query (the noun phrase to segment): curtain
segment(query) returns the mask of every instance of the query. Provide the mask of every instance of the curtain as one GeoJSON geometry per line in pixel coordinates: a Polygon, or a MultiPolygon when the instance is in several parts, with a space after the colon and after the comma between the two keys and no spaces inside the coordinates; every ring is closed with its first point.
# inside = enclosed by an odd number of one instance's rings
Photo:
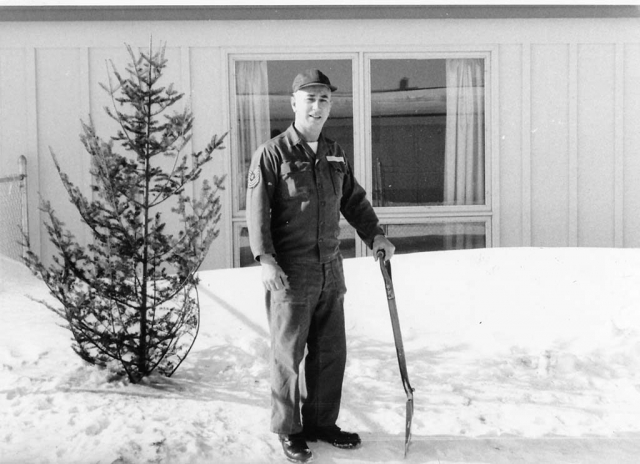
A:
{"type": "Polygon", "coordinates": [[[239,209],[243,210],[246,206],[246,188],[248,171],[252,156],[258,146],[270,138],[270,118],[267,61],[237,61],[236,66],[236,83],[238,130],[237,137],[240,156],[238,161],[237,180],[239,197],[239,209]]]}
{"type": "MultiPolygon", "coordinates": [[[[446,65],[446,93],[447,105],[446,124],[444,205],[471,205],[484,204],[485,197],[484,106],[484,64],[482,59],[448,59],[446,65]]],[[[448,230],[446,247],[450,249],[471,248],[477,245],[472,238],[464,233],[464,224],[451,224],[448,230]]]]}
{"type": "Polygon", "coordinates": [[[447,94],[447,104],[445,154],[445,204],[454,205],[471,205],[484,203],[484,92],[484,72],[482,59],[448,59],[446,67],[447,94]]]}

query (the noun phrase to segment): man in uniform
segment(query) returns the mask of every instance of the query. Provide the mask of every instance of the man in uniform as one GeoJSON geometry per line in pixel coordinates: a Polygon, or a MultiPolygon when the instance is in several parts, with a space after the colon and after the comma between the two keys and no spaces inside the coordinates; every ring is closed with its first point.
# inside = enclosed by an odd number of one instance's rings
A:
{"type": "Polygon", "coordinates": [[[364,190],[357,182],[343,150],[337,143],[323,136],[321,131],[330,113],[332,92],[336,89],[322,72],[312,69],[300,73],[294,80],[291,102],[295,121],[286,131],[263,144],[254,152],[248,178],[247,201],[247,220],[252,253],[261,265],[271,337],[271,430],[278,434],[287,458],[295,462],[307,462],[313,457],[306,442],[321,440],[342,448],[355,448],[362,442],[357,434],[343,431],[337,426],[346,360],[346,347],[343,303],[346,290],[338,238],[341,213],[376,256],[378,250],[384,250],[386,260],[393,256],[395,248],[386,238],[364,190]],[[300,365],[307,347],[305,363],[306,398],[301,398],[299,379],[300,365]]]}

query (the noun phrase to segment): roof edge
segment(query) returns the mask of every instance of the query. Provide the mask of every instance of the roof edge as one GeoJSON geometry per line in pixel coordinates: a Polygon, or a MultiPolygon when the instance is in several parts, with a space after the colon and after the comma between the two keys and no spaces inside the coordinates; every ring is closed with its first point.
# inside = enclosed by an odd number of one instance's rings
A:
{"type": "Polygon", "coordinates": [[[636,5],[477,5],[424,5],[420,6],[398,5],[329,5],[313,6],[291,5],[248,5],[226,6],[210,5],[212,6],[0,6],[0,21],[28,22],[35,21],[156,21],[227,20],[294,20],[421,19],[487,19],[538,18],[640,18],[640,6],[636,5]]]}

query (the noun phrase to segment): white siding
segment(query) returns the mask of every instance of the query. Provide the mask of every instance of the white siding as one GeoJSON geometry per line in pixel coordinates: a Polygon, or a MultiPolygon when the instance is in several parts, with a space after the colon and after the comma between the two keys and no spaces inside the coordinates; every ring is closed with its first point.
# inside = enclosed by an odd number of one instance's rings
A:
{"type": "Polygon", "coordinates": [[[578,47],[578,181],[578,246],[614,246],[615,226],[614,216],[615,206],[614,174],[615,166],[615,131],[614,118],[615,114],[614,97],[615,71],[614,63],[615,47],[610,44],[585,44],[578,47]]]}
{"type": "Polygon", "coordinates": [[[624,52],[624,79],[623,132],[624,176],[623,180],[624,202],[623,216],[624,220],[624,246],[631,247],[640,247],[640,116],[640,44],[635,43],[625,45],[624,52]]]}
{"type": "Polygon", "coordinates": [[[531,159],[532,235],[534,246],[569,246],[569,231],[567,218],[569,217],[569,194],[568,190],[569,168],[569,70],[568,64],[569,48],[567,44],[533,44],[531,56],[531,89],[532,101],[530,130],[531,134],[531,151],[533,155],[531,159]],[[544,178],[544,182],[536,181],[544,178]]]}
{"type": "MultiPolygon", "coordinates": [[[[36,50],[36,122],[38,141],[37,159],[39,170],[37,179],[28,179],[32,186],[37,180],[38,192],[42,198],[51,202],[59,217],[72,230],[81,244],[88,244],[85,227],[71,227],[81,219],[74,206],[68,201],[68,197],[56,170],[52,157],[53,151],[62,168],[69,176],[71,181],[83,190],[87,195],[90,178],[87,174],[91,162],[83,149],[79,137],[81,127],[80,120],[83,116],[85,97],[80,90],[87,87],[82,80],[88,77],[82,73],[83,49],[77,48],[42,48],[36,50]]],[[[48,256],[50,248],[47,233],[41,233],[41,244],[44,256],[48,256]]]]}
{"type": "MultiPolygon", "coordinates": [[[[25,49],[0,49],[0,176],[6,176],[18,174],[18,160],[21,155],[36,152],[33,142],[36,138],[35,134],[29,132],[34,130],[29,124],[30,103],[28,82],[33,82],[33,77],[29,77],[28,54],[25,49]]],[[[37,201],[32,193],[30,200],[30,223],[39,220],[37,209],[37,201]]],[[[38,164],[31,158],[27,168],[27,173],[30,179],[37,179],[38,173],[38,164]]],[[[39,244],[39,229],[35,227],[30,236],[34,243],[39,244]]],[[[30,185],[33,193],[35,182],[31,181],[30,185]]]]}
{"type": "MultiPolygon", "coordinates": [[[[492,49],[497,55],[492,75],[498,95],[494,97],[493,120],[497,143],[492,144],[495,199],[494,246],[640,246],[640,232],[640,98],[640,19],[463,19],[306,21],[212,21],[0,23],[0,171],[14,172],[18,155],[25,154],[29,160],[31,211],[31,235],[46,257],[51,251],[36,208],[38,192],[52,200],[64,219],[75,222],[73,208],[69,205],[51,162],[49,146],[58,154],[63,167],[77,184],[88,190],[88,158],[79,142],[80,120],[91,114],[101,135],[115,134],[115,123],[104,114],[103,107],[111,102],[97,83],[106,81],[105,60],[112,59],[122,72],[127,59],[124,43],[145,48],[152,35],[154,42],[167,41],[169,66],[166,78],[187,94],[196,119],[192,148],[201,149],[214,133],[221,135],[229,129],[229,88],[226,57],[229,52],[280,53],[284,51],[314,53],[425,50],[492,49]]],[[[209,173],[227,174],[221,231],[204,268],[232,266],[230,149],[218,155],[209,173]]],[[[85,239],[81,228],[76,228],[81,240],[85,239]]]]}
{"type": "Polygon", "coordinates": [[[498,117],[496,122],[499,126],[500,141],[499,178],[500,192],[494,192],[500,196],[500,215],[501,245],[506,246],[523,246],[523,232],[525,227],[523,209],[523,139],[521,129],[523,122],[523,105],[522,84],[523,80],[522,53],[522,45],[518,44],[500,46],[499,92],[501,96],[498,117]]]}
{"type": "MultiPolygon", "coordinates": [[[[191,99],[195,120],[193,143],[195,149],[200,149],[209,143],[214,133],[221,137],[229,128],[228,114],[228,100],[226,96],[227,82],[225,64],[222,60],[221,49],[213,47],[198,47],[192,49],[190,54],[191,70],[191,99]],[[212,125],[211,121],[219,121],[218,125],[212,125]]],[[[230,267],[233,260],[232,248],[231,215],[231,204],[232,190],[229,182],[231,177],[229,173],[231,164],[230,151],[226,149],[217,153],[208,170],[203,177],[212,176],[216,173],[220,176],[226,174],[225,189],[221,193],[223,208],[219,236],[214,242],[211,250],[207,259],[203,264],[203,268],[219,268],[230,267]]],[[[229,148],[229,135],[225,140],[225,146],[229,148]]]]}

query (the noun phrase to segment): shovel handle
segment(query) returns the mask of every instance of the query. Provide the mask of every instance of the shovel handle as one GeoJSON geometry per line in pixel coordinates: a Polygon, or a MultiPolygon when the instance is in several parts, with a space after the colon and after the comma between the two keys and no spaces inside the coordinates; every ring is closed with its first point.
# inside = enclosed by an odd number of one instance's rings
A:
{"type": "MultiPolygon", "coordinates": [[[[384,276],[385,272],[388,276],[389,280],[391,280],[391,265],[389,261],[385,261],[386,252],[382,249],[380,249],[380,250],[378,250],[376,254],[378,259],[380,263],[380,267],[383,274],[384,276]]],[[[387,287],[388,287],[392,284],[389,283],[391,282],[387,283],[387,287]]]]}

